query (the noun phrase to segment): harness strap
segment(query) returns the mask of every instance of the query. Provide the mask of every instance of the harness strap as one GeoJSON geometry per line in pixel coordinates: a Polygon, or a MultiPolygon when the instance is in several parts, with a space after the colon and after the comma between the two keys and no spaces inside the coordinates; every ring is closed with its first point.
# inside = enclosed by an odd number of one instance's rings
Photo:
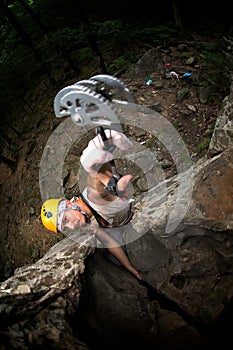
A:
{"type": "Polygon", "coordinates": [[[105,219],[93,208],[92,208],[88,202],[82,194],[83,193],[79,193],[78,196],[88,207],[92,213],[98,223],[101,227],[108,227],[110,226],[109,222],[105,219]]]}

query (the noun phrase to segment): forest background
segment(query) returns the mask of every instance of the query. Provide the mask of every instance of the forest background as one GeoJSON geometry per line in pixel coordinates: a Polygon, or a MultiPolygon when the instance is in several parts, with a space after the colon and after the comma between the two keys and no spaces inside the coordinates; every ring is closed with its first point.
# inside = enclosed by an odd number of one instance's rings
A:
{"type": "MultiPolygon", "coordinates": [[[[30,98],[35,86],[43,79],[47,80],[48,89],[58,89],[64,86],[64,82],[71,81],[74,76],[79,76],[81,80],[94,74],[105,73],[117,76],[138,60],[149,48],[159,45],[166,45],[179,35],[192,39],[195,32],[225,35],[232,33],[232,17],[228,1],[217,2],[194,0],[196,1],[171,0],[163,1],[132,1],[112,3],[105,0],[98,1],[56,0],[0,0],[0,90],[1,112],[0,137],[0,159],[11,167],[15,168],[18,151],[18,146],[9,134],[9,127],[18,138],[22,131],[22,123],[17,118],[18,111],[29,109],[34,113],[39,106],[34,106],[30,98]]],[[[222,74],[217,74],[217,65],[215,78],[225,96],[229,87],[229,81],[225,80],[222,74]]],[[[214,60],[210,47],[205,46],[202,50],[209,51],[208,60],[214,60]]],[[[217,56],[212,64],[225,65],[221,62],[216,62],[217,56]]]]}

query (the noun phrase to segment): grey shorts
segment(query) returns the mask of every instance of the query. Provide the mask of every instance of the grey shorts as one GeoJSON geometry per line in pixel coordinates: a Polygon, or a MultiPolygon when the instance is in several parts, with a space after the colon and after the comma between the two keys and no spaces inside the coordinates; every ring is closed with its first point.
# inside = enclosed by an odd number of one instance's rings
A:
{"type": "MultiPolygon", "coordinates": [[[[124,236],[123,233],[126,229],[130,223],[127,224],[122,226],[111,228],[104,228],[104,231],[120,245],[126,254],[127,256],[127,252],[124,240],[124,236]]],[[[104,248],[104,254],[106,258],[112,262],[117,265],[121,265],[121,263],[112,255],[111,255],[107,249],[108,248],[104,248]]]]}

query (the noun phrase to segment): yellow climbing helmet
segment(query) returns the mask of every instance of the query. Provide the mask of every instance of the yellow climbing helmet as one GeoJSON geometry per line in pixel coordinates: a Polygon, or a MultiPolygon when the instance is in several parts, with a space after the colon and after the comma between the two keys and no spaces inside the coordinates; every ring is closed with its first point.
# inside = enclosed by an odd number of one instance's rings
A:
{"type": "Polygon", "coordinates": [[[45,228],[55,233],[58,233],[57,227],[58,211],[58,206],[60,201],[64,199],[65,198],[60,198],[58,199],[49,199],[44,202],[41,209],[41,219],[43,224],[45,228]]]}

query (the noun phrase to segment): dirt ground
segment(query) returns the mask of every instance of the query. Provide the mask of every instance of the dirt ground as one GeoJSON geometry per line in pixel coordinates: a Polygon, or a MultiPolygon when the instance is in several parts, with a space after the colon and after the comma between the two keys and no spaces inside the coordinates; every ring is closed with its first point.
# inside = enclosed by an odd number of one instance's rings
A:
{"type": "MultiPolygon", "coordinates": [[[[26,104],[23,108],[15,107],[15,112],[20,137],[16,138],[16,142],[19,149],[17,160],[17,168],[13,171],[3,163],[0,164],[1,178],[0,182],[2,210],[1,219],[1,267],[0,276],[2,280],[10,276],[15,268],[35,262],[46,253],[48,249],[62,238],[60,235],[55,235],[48,232],[43,228],[40,219],[41,198],[39,182],[39,172],[41,157],[48,138],[60,122],[55,117],[53,109],[53,100],[58,91],[69,83],[58,88],[53,88],[44,80],[39,85],[25,97],[26,102],[30,105],[29,109],[26,104]]],[[[191,158],[194,162],[201,158],[206,152],[221,105],[213,98],[201,99],[200,90],[195,81],[195,77],[201,74],[202,68],[198,62],[199,52],[191,52],[197,62],[191,66],[187,65],[183,68],[192,70],[192,76],[188,78],[165,77],[164,72],[152,72],[150,76],[152,82],[149,86],[145,84],[146,79],[130,80],[125,81],[131,91],[137,103],[155,109],[173,125],[180,134],[188,149],[191,158]],[[184,92],[183,96],[178,98],[180,90],[184,92]]],[[[149,134],[135,128],[128,131],[130,137],[143,144],[155,153],[162,152],[161,160],[166,176],[171,176],[174,172],[174,166],[166,151],[161,149],[161,144],[149,134]]],[[[70,195],[78,189],[75,179],[79,160],[83,145],[78,145],[74,152],[69,152],[65,165],[64,174],[67,175],[64,183],[67,195],[70,195]]],[[[135,178],[134,184],[136,195],[142,191],[138,181],[139,175],[136,168],[133,174],[135,178]]],[[[178,66],[185,61],[180,58],[179,52],[177,51],[172,54],[174,67],[178,66]]],[[[120,170],[125,172],[130,171],[124,163],[119,162],[119,167],[124,167],[120,170]]]]}

